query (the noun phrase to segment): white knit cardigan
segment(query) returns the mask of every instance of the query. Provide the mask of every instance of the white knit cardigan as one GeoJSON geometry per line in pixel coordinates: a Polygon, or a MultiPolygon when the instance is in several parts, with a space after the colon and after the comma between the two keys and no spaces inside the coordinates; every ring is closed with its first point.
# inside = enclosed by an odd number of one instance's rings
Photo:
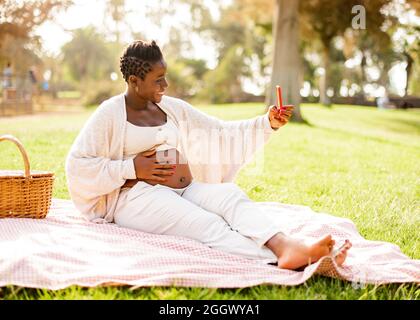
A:
{"type": "MultiPolygon", "coordinates": [[[[113,222],[114,213],[121,186],[129,179],[136,179],[134,164],[132,159],[123,160],[123,148],[127,119],[124,94],[120,94],[103,102],[90,117],[75,140],[66,159],[66,173],[67,183],[71,198],[76,207],[88,220],[99,223],[113,222]]],[[[172,97],[164,96],[159,104],[160,108],[171,118],[180,130],[180,141],[177,148],[188,161],[194,180],[203,182],[216,183],[233,181],[239,169],[251,160],[256,151],[260,149],[268,140],[271,133],[275,131],[271,128],[267,113],[248,120],[230,121],[224,121],[208,115],[196,109],[186,102],[172,97]],[[231,159],[225,155],[237,155],[231,159]]]]}

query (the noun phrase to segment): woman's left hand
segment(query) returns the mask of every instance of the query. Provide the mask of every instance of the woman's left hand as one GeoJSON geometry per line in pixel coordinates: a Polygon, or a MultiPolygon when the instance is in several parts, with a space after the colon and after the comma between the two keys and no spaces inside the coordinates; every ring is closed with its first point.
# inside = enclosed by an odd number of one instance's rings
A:
{"type": "Polygon", "coordinates": [[[289,105],[283,106],[282,110],[273,105],[274,106],[270,106],[269,111],[269,118],[270,124],[273,129],[277,129],[285,125],[289,120],[292,115],[292,114],[294,107],[293,105],[289,105]]]}

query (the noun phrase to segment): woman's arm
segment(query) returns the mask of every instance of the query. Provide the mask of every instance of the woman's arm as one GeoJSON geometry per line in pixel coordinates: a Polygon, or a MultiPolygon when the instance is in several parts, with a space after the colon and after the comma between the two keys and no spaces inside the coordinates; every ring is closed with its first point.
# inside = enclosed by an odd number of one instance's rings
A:
{"type": "Polygon", "coordinates": [[[134,164],[132,159],[122,160],[113,158],[111,150],[111,143],[117,143],[113,139],[113,134],[118,135],[114,127],[114,121],[115,113],[110,106],[100,106],[90,117],[82,129],[74,142],[66,159],[66,175],[68,186],[71,196],[83,201],[93,199],[110,193],[124,184],[127,179],[135,179],[136,177],[134,164]]]}
{"type": "Polygon", "coordinates": [[[85,156],[74,154],[70,154],[67,159],[66,164],[66,173],[70,194],[77,194],[81,197],[87,199],[92,199],[110,193],[124,184],[127,179],[136,179],[134,164],[132,159],[124,160],[112,160],[108,158],[100,157],[89,158],[85,156]]]}
{"type": "Polygon", "coordinates": [[[226,171],[229,166],[235,171],[240,167],[249,162],[257,151],[262,148],[269,139],[272,133],[276,131],[270,124],[269,112],[264,114],[250,119],[229,121],[216,118],[201,111],[195,108],[186,102],[181,100],[185,115],[184,116],[185,122],[188,127],[188,162],[193,156],[193,161],[203,164],[213,163],[223,167],[226,171]],[[217,153],[221,155],[214,155],[217,153]]]}

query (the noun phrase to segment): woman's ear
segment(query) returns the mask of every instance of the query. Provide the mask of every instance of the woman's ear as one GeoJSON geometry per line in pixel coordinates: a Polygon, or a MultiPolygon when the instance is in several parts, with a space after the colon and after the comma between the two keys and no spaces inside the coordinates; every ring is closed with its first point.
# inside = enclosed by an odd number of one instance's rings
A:
{"type": "Polygon", "coordinates": [[[138,93],[139,90],[140,80],[139,78],[133,75],[130,75],[128,81],[129,79],[129,86],[131,86],[131,87],[134,91],[138,93]]]}
{"type": "Polygon", "coordinates": [[[137,87],[137,82],[138,80],[136,76],[132,75],[130,75],[128,79],[128,83],[130,86],[134,88],[135,87],[137,87]]]}

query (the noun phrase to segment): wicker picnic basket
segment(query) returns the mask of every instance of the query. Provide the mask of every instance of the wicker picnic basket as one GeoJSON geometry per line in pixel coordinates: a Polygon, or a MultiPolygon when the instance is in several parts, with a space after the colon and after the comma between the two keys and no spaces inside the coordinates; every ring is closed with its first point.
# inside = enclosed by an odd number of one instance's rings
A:
{"type": "Polygon", "coordinates": [[[52,190],[54,178],[54,173],[43,171],[30,171],[30,166],[27,154],[23,146],[19,140],[13,136],[9,135],[0,136],[0,142],[8,140],[16,144],[20,151],[24,161],[25,168],[24,172],[20,170],[13,171],[9,170],[0,170],[0,218],[30,218],[41,219],[46,217],[51,206],[52,190]]]}

